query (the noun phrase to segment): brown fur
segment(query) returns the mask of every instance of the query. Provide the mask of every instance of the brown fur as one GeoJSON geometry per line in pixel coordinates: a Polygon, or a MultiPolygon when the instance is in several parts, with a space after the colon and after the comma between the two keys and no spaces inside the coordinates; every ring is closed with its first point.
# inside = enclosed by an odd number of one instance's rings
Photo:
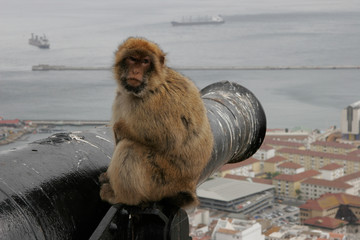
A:
{"type": "Polygon", "coordinates": [[[119,203],[133,205],[164,200],[180,207],[197,203],[195,192],[199,176],[210,158],[213,145],[213,138],[205,109],[198,90],[190,80],[165,65],[165,55],[157,45],[144,39],[138,38],[130,38],[118,47],[115,57],[114,76],[118,83],[117,94],[113,104],[112,124],[115,137],[116,145],[111,162],[106,173],[99,178],[103,184],[100,192],[101,198],[113,204],[119,203]],[[151,66],[144,69],[141,80],[144,84],[143,89],[134,91],[124,87],[129,71],[125,59],[134,56],[140,59],[150,56],[151,66]]]}

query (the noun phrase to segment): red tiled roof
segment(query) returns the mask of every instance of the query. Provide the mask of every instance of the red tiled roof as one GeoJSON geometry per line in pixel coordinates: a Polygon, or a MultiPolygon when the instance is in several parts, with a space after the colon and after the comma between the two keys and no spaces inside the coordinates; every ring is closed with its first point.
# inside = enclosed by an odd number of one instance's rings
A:
{"type": "Polygon", "coordinates": [[[302,141],[308,138],[308,135],[304,135],[298,134],[300,135],[284,134],[268,134],[267,133],[266,138],[273,140],[286,141],[293,140],[293,139],[297,141],[302,141]]]}
{"type": "Polygon", "coordinates": [[[352,185],[345,183],[341,181],[338,181],[338,179],[330,181],[330,180],[321,179],[313,178],[309,178],[302,182],[302,184],[307,184],[320,186],[331,187],[342,189],[348,189],[353,187],[352,185]]]}
{"type": "Polygon", "coordinates": [[[305,225],[309,225],[324,228],[331,229],[335,229],[340,227],[341,225],[346,224],[347,224],[347,222],[342,220],[337,219],[328,217],[313,217],[315,218],[310,218],[305,220],[304,223],[305,225]]]}
{"type": "Polygon", "coordinates": [[[15,119],[13,120],[0,120],[0,124],[19,124],[20,122],[20,120],[19,119],[15,119]]]}
{"type": "Polygon", "coordinates": [[[321,174],[319,171],[313,170],[306,170],[308,171],[304,171],[304,172],[292,175],[286,174],[281,174],[275,177],[274,180],[280,180],[292,182],[295,182],[307,179],[315,176],[321,174]]]}
{"type": "Polygon", "coordinates": [[[249,158],[243,161],[236,163],[225,164],[224,166],[220,168],[220,171],[224,171],[232,169],[234,169],[249,165],[253,164],[257,162],[259,162],[260,161],[256,159],[251,157],[252,158],[249,158]]]}
{"type": "Polygon", "coordinates": [[[275,149],[274,148],[266,144],[262,144],[260,148],[258,149],[260,150],[267,151],[275,149]]]}
{"type": "Polygon", "coordinates": [[[322,170],[330,170],[328,171],[339,169],[344,167],[340,165],[335,163],[331,163],[331,164],[326,165],[323,167],[319,169],[322,170]]]}
{"type": "Polygon", "coordinates": [[[344,176],[336,179],[337,181],[341,181],[345,182],[355,179],[360,178],[360,171],[358,172],[357,172],[350,174],[344,176]]]}
{"type": "Polygon", "coordinates": [[[230,234],[228,235],[233,235],[241,231],[237,230],[234,230],[222,228],[219,228],[218,231],[219,233],[230,234]]]}
{"type": "Polygon", "coordinates": [[[319,210],[324,210],[334,208],[339,206],[342,204],[360,207],[360,197],[344,193],[327,193],[325,194],[324,194],[319,198],[315,200],[307,200],[307,202],[306,203],[299,206],[300,209],[319,210]]]}
{"type": "Polygon", "coordinates": [[[277,167],[279,168],[283,168],[296,169],[302,168],[303,167],[299,164],[292,162],[285,162],[281,164],[277,167]]]}
{"type": "MultiPolygon", "coordinates": [[[[249,177],[242,176],[230,174],[227,174],[223,177],[236,180],[247,181],[249,179],[249,177]]],[[[252,182],[264,184],[272,185],[272,181],[271,179],[255,178],[250,178],[251,179],[252,182]]]]}
{"type": "Polygon", "coordinates": [[[346,235],[338,233],[330,232],[329,234],[330,238],[336,239],[340,239],[338,240],[343,239],[344,239],[344,236],[346,235]]]}
{"type": "Polygon", "coordinates": [[[329,147],[337,148],[348,149],[353,149],[357,147],[352,144],[350,144],[335,142],[318,141],[314,142],[310,145],[316,146],[320,146],[329,147]]]}
{"type": "Polygon", "coordinates": [[[292,142],[286,141],[276,140],[269,138],[266,137],[264,140],[264,143],[268,145],[280,146],[296,148],[304,147],[304,144],[303,144],[296,142],[292,142]]]}
{"type": "Polygon", "coordinates": [[[271,158],[265,161],[265,162],[272,163],[277,163],[282,162],[287,160],[286,158],[279,156],[275,156],[271,158]]]}
{"type": "Polygon", "coordinates": [[[308,150],[303,150],[286,148],[282,148],[282,149],[277,150],[278,153],[289,154],[307,156],[316,157],[320,157],[330,159],[336,159],[340,160],[353,161],[360,162],[360,158],[355,156],[346,155],[340,154],[336,154],[321,152],[314,151],[308,150]]]}
{"type": "Polygon", "coordinates": [[[351,156],[360,157],[360,148],[359,150],[355,150],[348,153],[348,156],[351,156]]]}

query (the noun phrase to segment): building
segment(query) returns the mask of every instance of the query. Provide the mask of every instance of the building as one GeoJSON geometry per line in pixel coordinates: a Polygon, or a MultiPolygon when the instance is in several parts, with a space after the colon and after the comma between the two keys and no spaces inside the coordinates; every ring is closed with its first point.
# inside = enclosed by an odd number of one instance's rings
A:
{"type": "Polygon", "coordinates": [[[346,238],[345,234],[336,233],[327,231],[328,230],[321,230],[318,228],[314,229],[313,230],[311,226],[301,225],[285,226],[287,225],[277,229],[274,230],[276,231],[271,231],[270,234],[265,233],[266,239],[267,240],[346,240],[346,238]]]}
{"type": "Polygon", "coordinates": [[[299,164],[292,162],[285,162],[283,163],[282,163],[277,166],[278,172],[282,173],[283,174],[288,174],[292,175],[297,174],[303,172],[304,172],[304,167],[303,167],[299,164]]]}
{"type": "Polygon", "coordinates": [[[1,119],[0,122],[0,127],[11,127],[16,128],[21,126],[22,124],[20,120],[18,119],[11,120],[7,120],[1,119]]]}
{"type": "Polygon", "coordinates": [[[221,177],[222,177],[228,174],[243,176],[248,177],[255,177],[256,174],[260,173],[261,169],[260,168],[260,161],[254,158],[250,158],[243,161],[236,163],[227,164],[220,168],[219,172],[221,177]]]}
{"type": "Polygon", "coordinates": [[[313,217],[315,218],[310,218],[305,220],[303,224],[309,226],[313,228],[319,229],[330,232],[341,233],[346,233],[346,226],[348,223],[348,222],[338,219],[327,217],[313,217]]]}
{"type": "MultiPolygon", "coordinates": [[[[316,223],[317,220],[322,219],[323,223],[330,218],[345,221],[341,223],[334,220],[332,223],[334,228],[335,226],[342,227],[341,225],[347,225],[347,232],[358,233],[359,231],[360,207],[360,197],[348,194],[340,193],[328,193],[323,195],[319,198],[315,200],[309,200],[304,204],[299,206],[300,210],[300,217],[301,223],[306,223],[313,226],[321,224],[321,222],[316,223]]],[[[336,231],[341,233],[342,231],[336,231]]]]}
{"type": "Polygon", "coordinates": [[[329,164],[323,167],[319,170],[322,174],[321,178],[324,179],[329,180],[333,180],[341,177],[344,176],[344,167],[338,164],[334,163],[330,164],[329,164]]]}
{"type": "Polygon", "coordinates": [[[346,155],[342,154],[336,154],[306,150],[284,148],[278,150],[276,154],[286,158],[290,161],[297,163],[305,167],[306,170],[315,169],[313,170],[318,170],[323,167],[327,165],[332,163],[336,163],[344,167],[344,171],[347,175],[355,172],[360,171],[360,158],[356,155],[350,154],[346,155]]]}
{"type": "Polygon", "coordinates": [[[302,182],[300,188],[301,194],[301,198],[304,200],[312,199],[316,199],[320,197],[322,195],[328,193],[351,193],[353,186],[342,181],[334,180],[329,180],[314,178],[308,178],[302,182]]]}
{"type": "Polygon", "coordinates": [[[221,211],[236,213],[249,214],[273,205],[274,199],[274,187],[266,184],[252,183],[244,181],[240,181],[227,178],[216,178],[206,181],[197,188],[197,192],[200,202],[200,207],[215,209],[221,211]]]}
{"type": "Polygon", "coordinates": [[[275,156],[269,159],[264,162],[264,170],[262,171],[267,172],[274,173],[278,170],[278,166],[283,163],[287,161],[287,159],[283,157],[279,156],[275,156]]]}
{"type": "Polygon", "coordinates": [[[337,154],[347,154],[352,151],[356,150],[357,148],[355,145],[348,143],[331,142],[321,141],[316,141],[312,143],[311,142],[310,150],[319,152],[323,152],[337,154]]]}
{"type": "Polygon", "coordinates": [[[273,179],[273,184],[275,188],[276,196],[280,197],[289,198],[298,198],[300,193],[301,182],[302,182],[309,178],[317,176],[320,176],[321,173],[315,170],[309,170],[304,172],[293,175],[287,174],[281,174],[277,176],[273,179]]]}
{"type": "Polygon", "coordinates": [[[298,131],[290,131],[287,129],[277,129],[271,130],[273,129],[268,129],[266,133],[266,137],[265,139],[269,140],[284,141],[291,142],[295,142],[303,144],[306,144],[308,141],[309,136],[309,132],[300,130],[298,131]]]}
{"type": "Polygon", "coordinates": [[[228,174],[223,177],[227,178],[237,180],[250,182],[263,184],[272,185],[272,181],[271,179],[259,178],[254,178],[242,176],[228,174]]]}
{"type": "Polygon", "coordinates": [[[343,136],[343,139],[352,140],[360,140],[360,101],[359,101],[350,105],[342,110],[341,117],[341,132],[343,136]]]}
{"type": "Polygon", "coordinates": [[[211,240],[231,240],[235,239],[248,240],[265,240],[265,236],[262,233],[260,224],[253,220],[249,221],[229,218],[219,219],[216,224],[213,231],[211,240]]]}
{"type": "Polygon", "coordinates": [[[274,140],[269,137],[265,137],[264,141],[264,145],[265,144],[275,149],[276,150],[282,148],[288,148],[301,149],[305,149],[305,145],[302,143],[286,141],[278,140],[274,140]]]}
{"type": "Polygon", "coordinates": [[[360,196],[360,172],[354,172],[356,173],[346,175],[341,177],[336,180],[339,181],[340,181],[348,184],[352,186],[352,187],[348,193],[356,196],[360,196]]]}
{"type": "Polygon", "coordinates": [[[257,151],[253,156],[253,158],[263,161],[264,161],[271,158],[275,156],[275,149],[269,145],[263,144],[257,151]]]}

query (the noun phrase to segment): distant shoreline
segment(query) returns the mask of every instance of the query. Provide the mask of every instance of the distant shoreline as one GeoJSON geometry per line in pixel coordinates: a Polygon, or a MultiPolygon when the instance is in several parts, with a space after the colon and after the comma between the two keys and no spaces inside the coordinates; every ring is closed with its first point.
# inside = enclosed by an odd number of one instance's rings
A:
{"type": "MultiPolygon", "coordinates": [[[[47,133],[49,134],[63,130],[53,129],[57,126],[71,126],[76,127],[85,126],[105,126],[109,124],[109,121],[95,120],[23,120],[23,122],[31,122],[31,126],[24,128],[24,126],[19,127],[15,127],[9,132],[7,132],[6,138],[0,139],[0,146],[8,145],[15,142],[19,140],[26,135],[30,135],[36,133],[47,133]]],[[[0,130],[2,128],[0,125],[0,130]]]]}
{"type": "MultiPolygon", "coordinates": [[[[348,65],[350,66],[207,66],[193,66],[173,67],[174,69],[179,70],[339,70],[343,70],[360,69],[360,66],[355,66],[348,65]]],[[[102,71],[104,70],[109,71],[113,68],[109,67],[81,67],[58,65],[54,65],[40,64],[32,66],[32,71],[95,71],[102,71]]]]}
{"type": "Polygon", "coordinates": [[[33,124],[38,125],[51,125],[62,126],[66,125],[73,126],[86,126],[86,125],[90,126],[105,125],[109,124],[109,121],[103,120],[23,120],[26,121],[31,121],[33,124]]]}

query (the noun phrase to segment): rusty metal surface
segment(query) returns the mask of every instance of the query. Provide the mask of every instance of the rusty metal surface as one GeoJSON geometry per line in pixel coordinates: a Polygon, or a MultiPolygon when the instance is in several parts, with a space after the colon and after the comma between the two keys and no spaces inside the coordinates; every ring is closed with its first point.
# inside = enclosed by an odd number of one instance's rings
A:
{"type": "Polygon", "coordinates": [[[266,118],[265,113],[260,103],[253,93],[244,87],[236,83],[224,81],[216,83],[208,86],[201,90],[202,98],[208,113],[208,116],[214,137],[214,146],[211,159],[209,163],[203,172],[199,182],[200,183],[207,179],[213,173],[222,166],[227,163],[236,163],[251,157],[258,149],[261,145],[264,139],[266,131],[266,118]]]}
{"type": "Polygon", "coordinates": [[[15,151],[0,152],[0,239],[87,239],[105,214],[110,206],[99,199],[98,175],[105,170],[109,162],[113,149],[113,145],[108,129],[102,128],[86,132],[56,134],[46,139],[35,142],[15,151]]]}

